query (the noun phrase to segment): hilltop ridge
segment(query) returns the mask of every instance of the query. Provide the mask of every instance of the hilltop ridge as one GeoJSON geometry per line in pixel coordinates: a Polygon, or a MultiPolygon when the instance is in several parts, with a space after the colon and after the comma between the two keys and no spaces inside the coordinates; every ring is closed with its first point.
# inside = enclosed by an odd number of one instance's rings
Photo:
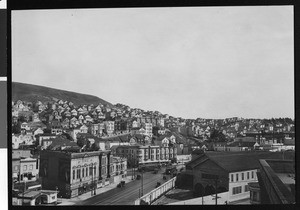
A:
{"type": "Polygon", "coordinates": [[[108,105],[112,108],[114,106],[110,103],[98,97],[91,95],[79,93],[52,88],[43,86],[28,84],[17,82],[12,82],[12,99],[13,101],[20,100],[31,102],[40,101],[44,103],[54,101],[58,99],[61,99],[65,101],[70,101],[74,103],[75,105],[92,104],[96,105],[100,103],[104,105],[108,105]]]}

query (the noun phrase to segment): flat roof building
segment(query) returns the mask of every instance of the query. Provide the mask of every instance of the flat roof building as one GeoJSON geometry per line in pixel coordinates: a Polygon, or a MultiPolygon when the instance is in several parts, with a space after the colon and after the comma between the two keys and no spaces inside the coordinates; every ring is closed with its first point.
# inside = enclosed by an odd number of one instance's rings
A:
{"type": "MultiPolygon", "coordinates": [[[[214,194],[217,190],[217,193],[228,192],[228,203],[240,200],[250,198],[249,183],[258,181],[257,172],[260,168],[260,159],[282,159],[282,152],[253,151],[249,152],[206,152],[186,164],[186,172],[181,176],[192,176],[192,181],[189,182],[190,187],[197,196],[204,196],[214,194]]],[[[186,180],[186,178],[182,178],[178,177],[178,182],[186,180]]],[[[186,185],[187,183],[181,185],[186,185]]]]}
{"type": "Polygon", "coordinates": [[[263,159],[259,161],[260,166],[258,174],[258,179],[260,191],[260,195],[257,198],[261,204],[295,204],[295,163],[293,160],[269,159],[263,159]]]}

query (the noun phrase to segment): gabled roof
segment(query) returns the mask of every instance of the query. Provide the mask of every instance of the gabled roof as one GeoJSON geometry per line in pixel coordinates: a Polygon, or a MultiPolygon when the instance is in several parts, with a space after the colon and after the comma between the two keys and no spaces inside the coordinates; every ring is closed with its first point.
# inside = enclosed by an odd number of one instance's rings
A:
{"type": "Polygon", "coordinates": [[[116,150],[117,147],[118,149],[119,145],[114,145],[110,147],[110,150],[116,150]]]}
{"type": "Polygon", "coordinates": [[[44,141],[52,141],[51,145],[52,147],[63,146],[77,146],[77,143],[74,142],[67,139],[60,137],[56,137],[58,138],[43,140],[44,141]]]}
{"type": "Polygon", "coordinates": [[[283,154],[279,153],[261,151],[257,151],[253,152],[254,151],[251,152],[206,152],[205,155],[211,160],[227,171],[229,172],[246,171],[244,170],[258,169],[259,167],[259,159],[281,159],[283,154]]]}
{"type": "Polygon", "coordinates": [[[54,134],[45,133],[41,134],[35,135],[39,137],[40,136],[57,136],[54,134]]]}
{"type": "Polygon", "coordinates": [[[227,145],[230,147],[255,147],[253,146],[257,143],[255,142],[233,142],[227,145]]]}
{"type": "Polygon", "coordinates": [[[131,128],[131,130],[139,130],[141,128],[139,127],[133,127],[135,128],[131,128]]]}
{"type": "Polygon", "coordinates": [[[254,137],[239,137],[235,139],[234,140],[234,141],[241,142],[254,142],[255,144],[256,141],[254,137]]]}

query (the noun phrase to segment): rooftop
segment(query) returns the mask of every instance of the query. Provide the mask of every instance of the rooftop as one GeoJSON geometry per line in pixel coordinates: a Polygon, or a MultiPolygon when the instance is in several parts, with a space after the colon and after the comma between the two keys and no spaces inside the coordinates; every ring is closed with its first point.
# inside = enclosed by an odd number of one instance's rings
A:
{"type": "Polygon", "coordinates": [[[282,159],[282,152],[277,152],[257,151],[244,151],[240,152],[206,152],[202,155],[196,158],[188,164],[192,167],[194,167],[199,164],[203,162],[207,158],[216,163],[221,167],[227,171],[230,172],[242,171],[254,169],[258,169],[259,167],[259,160],[262,159],[282,159]]]}
{"type": "Polygon", "coordinates": [[[266,180],[264,180],[260,181],[260,184],[265,184],[263,183],[267,180],[271,183],[274,190],[274,191],[282,204],[288,204],[295,203],[295,162],[291,160],[271,160],[266,159],[264,160],[260,160],[261,171],[266,174],[266,180]]]}

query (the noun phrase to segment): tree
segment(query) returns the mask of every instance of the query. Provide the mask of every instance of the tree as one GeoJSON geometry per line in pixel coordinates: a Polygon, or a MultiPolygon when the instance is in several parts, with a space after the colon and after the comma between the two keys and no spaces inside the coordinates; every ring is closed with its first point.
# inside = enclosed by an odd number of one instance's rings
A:
{"type": "Polygon", "coordinates": [[[80,147],[82,147],[87,144],[86,140],[84,138],[80,137],[77,139],[77,145],[80,147]]]}
{"type": "Polygon", "coordinates": [[[50,128],[46,128],[43,130],[45,134],[50,134],[51,133],[51,129],[50,128]]]}
{"type": "Polygon", "coordinates": [[[225,136],[221,131],[216,129],[212,129],[210,135],[210,140],[214,142],[225,142],[227,140],[225,136]]]}
{"type": "Polygon", "coordinates": [[[22,123],[26,121],[24,116],[22,114],[21,116],[19,116],[18,120],[21,124],[22,123]]]}
{"type": "Polygon", "coordinates": [[[12,129],[12,133],[16,134],[20,134],[21,132],[20,125],[18,124],[13,124],[12,129]]]}
{"type": "Polygon", "coordinates": [[[67,133],[63,133],[62,136],[71,141],[75,141],[74,140],[71,136],[71,135],[67,133]]]}
{"type": "Polygon", "coordinates": [[[91,148],[91,151],[96,151],[100,150],[100,148],[98,144],[94,143],[93,143],[90,148],[91,148]]]}

